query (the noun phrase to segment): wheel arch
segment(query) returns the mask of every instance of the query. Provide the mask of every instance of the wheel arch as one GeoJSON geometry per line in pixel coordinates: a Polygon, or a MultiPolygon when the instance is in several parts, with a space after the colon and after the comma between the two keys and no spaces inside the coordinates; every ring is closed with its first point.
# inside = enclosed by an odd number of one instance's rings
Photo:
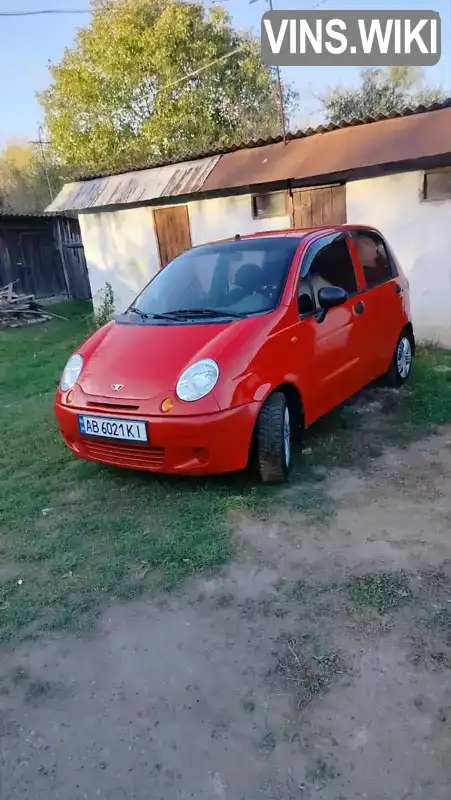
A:
{"type": "MultiPolygon", "coordinates": [[[[261,402],[260,409],[270,396],[276,392],[282,392],[286,399],[292,422],[292,432],[299,435],[305,428],[305,422],[304,407],[301,395],[298,389],[293,383],[288,382],[284,382],[279,384],[272,386],[266,394],[261,402]]],[[[258,413],[254,425],[249,452],[249,461],[256,455],[256,434],[259,417],[258,413]]]]}
{"type": "Polygon", "coordinates": [[[301,394],[295,385],[287,382],[278,385],[271,390],[270,394],[277,391],[282,392],[285,396],[290,414],[291,417],[296,428],[302,429],[305,427],[304,408],[301,394]]]}
{"type": "Polygon", "coordinates": [[[415,351],[416,345],[414,333],[413,326],[411,321],[409,321],[404,327],[401,333],[406,332],[409,336],[411,340],[412,346],[412,354],[415,355],[415,351]]]}

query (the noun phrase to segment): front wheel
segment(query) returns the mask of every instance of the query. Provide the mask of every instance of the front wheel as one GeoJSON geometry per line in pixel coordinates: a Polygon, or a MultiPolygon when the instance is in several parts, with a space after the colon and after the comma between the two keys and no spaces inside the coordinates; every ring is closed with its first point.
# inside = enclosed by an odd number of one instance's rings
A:
{"type": "Polygon", "coordinates": [[[287,479],[291,463],[291,423],[290,414],[285,395],[281,392],[275,392],[267,398],[261,409],[257,423],[257,454],[259,475],[264,483],[281,483],[287,479]]]}
{"type": "Polygon", "coordinates": [[[414,351],[414,343],[413,336],[407,331],[403,331],[399,339],[393,356],[392,363],[389,370],[384,377],[384,381],[385,385],[393,387],[398,387],[402,385],[407,381],[411,374],[414,351]]]}

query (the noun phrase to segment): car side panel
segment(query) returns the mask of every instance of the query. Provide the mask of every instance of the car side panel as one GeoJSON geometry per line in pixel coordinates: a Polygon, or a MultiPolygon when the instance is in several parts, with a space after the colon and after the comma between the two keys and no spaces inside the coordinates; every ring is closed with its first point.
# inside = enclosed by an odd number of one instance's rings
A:
{"type": "Polygon", "coordinates": [[[361,388],[363,383],[361,351],[362,347],[361,330],[361,318],[355,311],[355,298],[351,298],[344,306],[331,309],[321,324],[313,317],[299,321],[299,358],[303,369],[305,353],[308,349],[314,380],[310,385],[311,405],[305,414],[309,424],[338,406],[361,388]]]}
{"type": "MultiPolygon", "coordinates": [[[[379,377],[389,368],[401,331],[409,321],[408,288],[404,275],[397,273],[389,280],[372,287],[365,286],[360,296],[364,306],[364,311],[362,315],[363,329],[366,345],[365,349],[366,357],[366,384],[379,377]]],[[[363,270],[359,262],[358,252],[354,240],[350,240],[350,249],[358,268],[363,270]]],[[[390,257],[392,252],[387,248],[390,257]]],[[[386,244],[384,239],[381,235],[382,241],[386,244]]],[[[394,262],[393,267],[397,271],[394,262]]]]}
{"type": "MultiPolygon", "coordinates": [[[[342,306],[329,310],[324,320],[320,322],[316,314],[300,319],[297,310],[297,293],[298,281],[296,281],[292,300],[297,318],[297,334],[298,345],[297,364],[300,375],[299,380],[304,387],[306,424],[310,424],[343,402],[361,388],[365,381],[365,366],[362,335],[362,320],[358,310],[359,296],[355,294],[342,306]]],[[[304,251],[298,275],[304,274],[305,257],[308,258],[309,244],[315,245],[326,235],[322,232],[310,240],[304,251]]],[[[358,289],[362,288],[362,275],[355,269],[358,289]]]]}

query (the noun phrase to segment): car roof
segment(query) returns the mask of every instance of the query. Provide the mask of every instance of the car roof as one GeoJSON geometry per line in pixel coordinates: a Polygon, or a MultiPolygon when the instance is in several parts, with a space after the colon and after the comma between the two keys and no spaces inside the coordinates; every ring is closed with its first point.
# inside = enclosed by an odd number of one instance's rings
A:
{"type": "Polygon", "coordinates": [[[286,237],[296,238],[300,240],[315,233],[322,233],[345,232],[353,230],[367,230],[379,233],[377,229],[370,225],[352,224],[346,224],[337,225],[315,226],[308,228],[296,228],[272,230],[240,235],[238,231],[236,236],[223,239],[214,240],[209,244],[223,243],[237,241],[246,241],[254,239],[271,238],[288,238],[286,237]]]}
{"type": "Polygon", "coordinates": [[[347,224],[323,226],[317,226],[309,228],[300,228],[282,229],[256,232],[249,234],[241,234],[237,233],[234,237],[213,240],[191,247],[190,251],[197,250],[201,250],[215,244],[239,243],[244,241],[265,239],[286,238],[293,238],[297,239],[299,244],[305,239],[310,238],[318,233],[336,233],[359,230],[372,231],[381,235],[378,229],[370,225],[352,224],[347,224]]]}

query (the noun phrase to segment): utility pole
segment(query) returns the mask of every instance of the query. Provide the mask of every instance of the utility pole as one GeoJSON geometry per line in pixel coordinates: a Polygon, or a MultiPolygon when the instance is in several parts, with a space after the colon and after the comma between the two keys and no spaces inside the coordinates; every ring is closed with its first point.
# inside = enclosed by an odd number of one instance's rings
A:
{"type": "Polygon", "coordinates": [[[54,197],[49,176],[44,148],[43,135],[43,130],[42,125],[39,125],[38,130],[38,142],[33,142],[33,144],[38,144],[40,151],[45,174],[47,184],[50,198],[51,201],[53,201],[54,197]]]}
{"type": "MultiPolygon", "coordinates": [[[[281,125],[284,144],[287,144],[287,135],[285,115],[283,89],[281,77],[280,67],[276,66],[276,71],[278,87],[279,103],[281,125]]],[[[274,10],[273,4],[273,0],[268,0],[270,11],[274,10]]],[[[249,4],[253,4],[259,1],[258,0],[249,0],[249,4]]]]}

